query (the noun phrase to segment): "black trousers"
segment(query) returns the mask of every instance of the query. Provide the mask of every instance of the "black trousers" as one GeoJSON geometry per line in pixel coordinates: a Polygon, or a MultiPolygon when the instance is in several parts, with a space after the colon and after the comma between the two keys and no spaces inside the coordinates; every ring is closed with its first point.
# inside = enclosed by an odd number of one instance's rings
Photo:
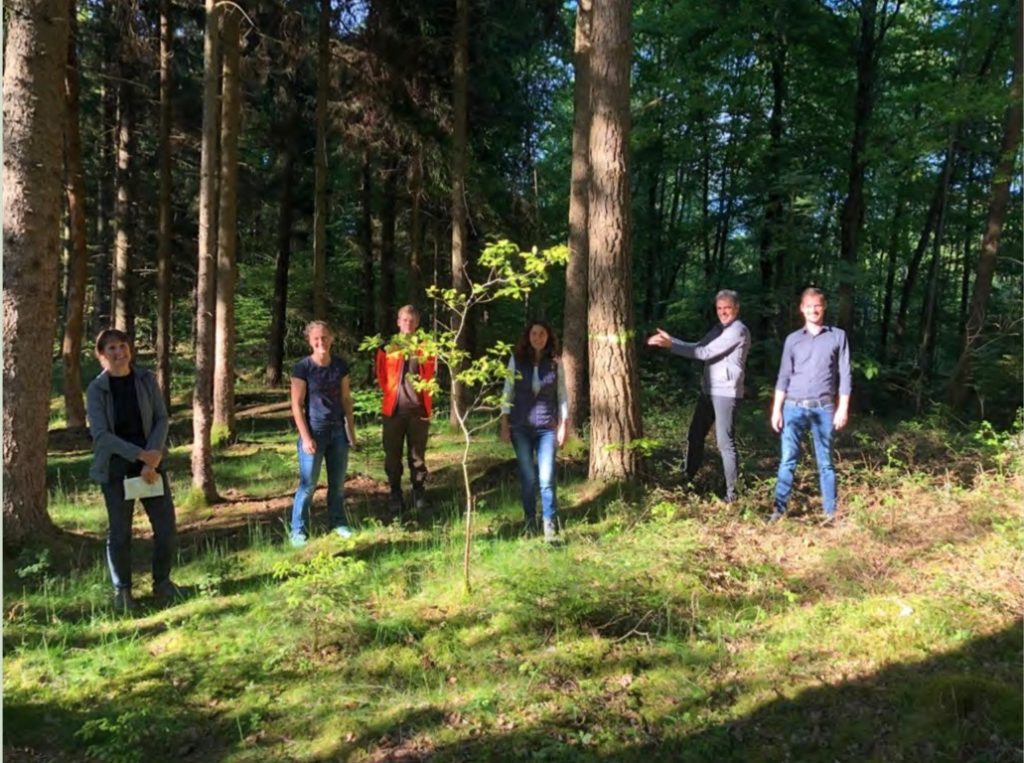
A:
{"type": "Polygon", "coordinates": [[[425,454],[430,422],[420,411],[404,412],[396,411],[394,415],[384,417],[382,431],[383,446],[385,457],[385,469],[392,493],[401,491],[401,483],[403,472],[403,450],[406,452],[413,490],[418,492],[424,489],[428,471],[425,462],[425,454]]]}

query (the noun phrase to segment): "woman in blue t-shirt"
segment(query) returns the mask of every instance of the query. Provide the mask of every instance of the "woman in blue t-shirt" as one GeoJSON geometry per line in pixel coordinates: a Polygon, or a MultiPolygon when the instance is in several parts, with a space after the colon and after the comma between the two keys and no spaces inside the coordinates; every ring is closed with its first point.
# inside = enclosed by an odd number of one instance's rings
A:
{"type": "Polygon", "coordinates": [[[344,503],[344,484],[348,458],[348,449],[356,443],[348,364],[340,358],[332,357],[330,349],[335,336],[325,321],[312,321],[306,326],[305,334],[312,353],[294,365],[291,375],[291,409],[299,434],[297,446],[300,482],[294,499],[291,522],[290,543],[297,548],[306,544],[309,534],[309,517],[312,498],[317,484],[322,463],[326,463],[328,488],[327,495],[328,522],[332,532],[345,539],[353,534],[345,522],[344,503]]]}
{"type": "Polygon", "coordinates": [[[557,338],[549,325],[540,321],[534,321],[526,326],[509,361],[510,376],[506,380],[502,401],[501,440],[513,443],[520,475],[521,498],[525,516],[527,534],[536,533],[536,497],[539,486],[545,540],[552,542],[557,539],[558,530],[555,483],[555,450],[565,444],[568,410],[564,372],[559,357],[557,338]]]}

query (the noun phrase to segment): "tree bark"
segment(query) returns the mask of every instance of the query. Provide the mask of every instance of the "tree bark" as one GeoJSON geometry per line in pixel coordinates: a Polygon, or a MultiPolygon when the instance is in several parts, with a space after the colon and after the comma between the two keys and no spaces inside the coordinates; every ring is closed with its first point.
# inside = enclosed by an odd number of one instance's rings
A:
{"type": "Polygon", "coordinates": [[[218,437],[233,438],[235,434],[235,398],[234,394],[235,372],[235,312],[234,308],[236,272],[238,148],[241,106],[239,37],[241,16],[240,10],[228,4],[223,12],[222,29],[222,92],[219,199],[216,291],[217,295],[214,379],[214,425],[217,429],[218,437]]]}
{"type": "Polygon", "coordinates": [[[327,100],[329,85],[330,0],[321,0],[318,31],[318,60],[317,67],[315,177],[314,200],[314,245],[313,290],[313,312],[316,319],[327,320],[326,281],[326,229],[328,212],[327,207],[327,100]]]}
{"type": "Polygon", "coordinates": [[[588,320],[590,361],[591,442],[589,472],[591,478],[629,479],[637,474],[639,463],[633,441],[642,436],[638,402],[638,377],[633,320],[629,168],[628,156],[630,123],[629,111],[632,3],[626,0],[594,4],[592,20],[591,78],[592,119],[589,137],[590,188],[589,199],[589,307],[588,320]]]}
{"type": "Polygon", "coordinates": [[[589,157],[589,135],[591,119],[590,96],[590,61],[592,0],[579,0],[577,7],[574,60],[574,113],[569,211],[569,258],[566,270],[562,356],[565,376],[569,411],[568,432],[578,436],[582,424],[587,420],[589,408],[587,315],[588,311],[588,203],[590,176],[589,157]]]}
{"type": "Polygon", "coordinates": [[[363,305],[361,328],[363,335],[372,335],[376,328],[375,311],[376,306],[373,243],[372,195],[372,168],[368,150],[364,152],[361,171],[362,183],[361,193],[362,201],[362,214],[359,230],[362,255],[362,267],[363,305]]]}
{"type": "Polygon", "coordinates": [[[87,424],[83,397],[81,359],[84,328],[84,314],[88,259],[86,236],[85,191],[80,130],[79,87],[79,72],[76,46],[77,42],[76,3],[71,0],[69,7],[68,63],[65,78],[65,91],[67,114],[64,132],[69,233],[68,273],[64,332],[62,344],[63,382],[67,429],[84,429],[87,424]]]}
{"type": "Polygon", "coordinates": [[[424,247],[424,224],[422,218],[423,184],[423,169],[424,153],[423,146],[419,145],[411,166],[410,210],[410,245],[408,291],[408,303],[416,305],[422,302],[424,294],[423,259],[424,247]]]}
{"type": "MultiPolygon", "coordinates": [[[[452,230],[451,259],[452,286],[457,292],[464,293],[468,291],[468,215],[466,207],[467,124],[469,24],[469,0],[456,0],[456,18],[453,69],[453,134],[451,168],[452,176],[451,201],[452,230]]],[[[459,424],[458,411],[461,407],[464,394],[463,385],[454,378],[459,369],[452,369],[450,422],[454,427],[459,424]]],[[[468,338],[464,332],[460,332],[457,338],[460,350],[468,349],[468,338]]]]}
{"type": "Polygon", "coordinates": [[[92,318],[92,333],[96,334],[112,325],[111,304],[111,294],[113,235],[112,219],[114,203],[114,179],[116,163],[116,87],[112,84],[117,76],[117,34],[113,9],[116,0],[105,0],[100,12],[100,20],[103,45],[103,58],[101,66],[101,136],[99,142],[99,163],[102,171],[98,173],[96,188],[96,213],[95,217],[97,252],[94,258],[93,278],[94,286],[92,318]]]}
{"type": "Polygon", "coordinates": [[[293,218],[294,166],[294,136],[297,126],[296,107],[292,106],[289,119],[281,139],[281,194],[278,227],[278,252],[275,267],[274,289],[266,377],[267,385],[280,386],[283,380],[284,345],[293,218]]]}
{"type": "Polygon", "coordinates": [[[53,533],[53,526],[47,512],[46,454],[53,338],[56,326],[56,303],[60,257],[60,227],[62,187],[62,133],[65,117],[64,73],[67,62],[68,6],[66,0],[15,0],[7,2],[3,83],[3,153],[4,175],[3,210],[3,548],[13,549],[53,533]]]}
{"type": "Polygon", "coordinates": [[[987,306],[996,267],[1000,240],[1010,196],[1010,183],[1014,176],[1014,163],[1021,141],[1022,117],[1022,95],[1021,74],[1024,39],[1024,15],[1018,3],[1012,82],[1010,92],[1010,105],[1007,112],[999,160],[993,175],[991,196],[971,300],[962,351],[950,384],[949,398],[954,408],[961,408],[966,402],[973,356],[979,346],[985,325],[987,306]]]}
{"type": "Polygon", "coordinates": [[[132,54],[128,50],[128,29],[131,23],[129,7],[125,6],[114,12],[122,35],[119,54],[119,81],[117,93],[117,112],[115,192],[114,217],[114,251],[111,296],[113,325],[133,337],[134,319],[132,304],[132,283],[131,260],[135,243],[132,184],[134,144],[134,101],[133,84],[130,80],[133,70],[128,61],[132,54]]]}
{"type": "Polygon", "coordinates": [[[200,169],[199,232],[196,293],[196,378],[193,399],[193,439],[191,461],[193,490],[201,495],[208,504],[218,500],[212,465],[211,439],[213,420],[214,313],[216,306],[216,265],[217,229],[215,224],[217,200],[217,144],[218,18],[219,12],[215,0],[205,0],[205,23],[203,57],[204,66],[203,85],[203,125],[200,169]]]}
{"type": "Polygon", "coordinates": [[[394,323],[396,292],[396,248],[395,244],[396,224],[397,162],[390,162],[386,168],[383,186],[381,213],[381,287],[380,291],[381,323],[380,333],[385,335],[394,323]]]}
{"type": "Polygon", "coordinates": [[[172,329],[171,322],[171,222],[172,207],[171,190],[171,145],[170,136],[172,116],[171,91],[171,62],[173,39],[173,31],[170,0],[160,0],[160,91],[158,139],[159,184],[157,249],[156,374],[166,405],[170,406],[172,329]]]}

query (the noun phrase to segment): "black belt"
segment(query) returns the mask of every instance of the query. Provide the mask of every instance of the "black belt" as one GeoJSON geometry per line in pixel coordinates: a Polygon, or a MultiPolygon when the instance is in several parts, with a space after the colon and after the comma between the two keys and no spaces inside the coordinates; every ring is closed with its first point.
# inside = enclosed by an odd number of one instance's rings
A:
{"type": "Polygon", "coordinates": [[[818,408],[835,405],[832,397],[822,398],[799,399],[786,397],[786,401],[803,408],[818,408]]]}

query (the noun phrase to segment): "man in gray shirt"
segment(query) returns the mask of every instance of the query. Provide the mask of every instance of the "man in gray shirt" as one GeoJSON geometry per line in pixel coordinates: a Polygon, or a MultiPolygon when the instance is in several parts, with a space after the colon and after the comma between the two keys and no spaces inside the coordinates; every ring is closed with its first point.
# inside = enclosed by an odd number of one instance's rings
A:
{"type": "Polygon", "coordinates": [[[731,290],[721,290],[715,296],[715,306],[719,324],[710,329],[701,340],[694,343],[677,340],[659,328],[648,340],[648,345],[668,349],[674,354],[705,362],[701,390],[689,428],[686,461],[686,479],[693,479],[703,462],[705,438],[713,422],[716,428],[716,440],[721,454],[726,485],[725,501],[730,503],[735,500],[738,471],[735,442],[734,415],[738,402],[743,396],[746,357],[750,347],[750,334],[747,328],[738,318],[740,307],[738,294],[731,290]]]}
{"type": "Polygon", "coordinates": [[[837,498],[835,473],[832,461],[833,431],[844,428],[848,419],[848,408],[852,385],[849,349],[846,334],[842,329],[825,325],[826,298],[821,290],[812,287],[804,290],[801,296],[800,310],[805,320],[804,328],[790,334],[785,340],[775,392],[771,420],[772,428],[781,434],[781,459],[778,471],[773,511],[767,521],[774,522],[783,517],[792,491],[794,475],[799,456],[800,443],[807,430],[811,430],[817,464],[826,523],[834,524],[837,498]]]}

